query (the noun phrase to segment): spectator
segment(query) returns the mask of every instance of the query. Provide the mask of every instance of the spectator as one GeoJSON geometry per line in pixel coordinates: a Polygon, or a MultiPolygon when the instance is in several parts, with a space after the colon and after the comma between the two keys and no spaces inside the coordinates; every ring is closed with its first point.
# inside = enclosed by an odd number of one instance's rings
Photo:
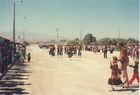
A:
{"type": "Polygon", "coordinates": [[[139,61],[138,59],[135,59],[134,62],[135,65],[134,66],[132,65],[128,65],[133,68],[134,68],[134,73],[132,77],[129,82],[129,84],[132,84],[135,78],[136,79],[137,79],[139,85],[139,74],[138,70],[139,66],[138,67],[139,61]]]}
{"type": "Polygon", "coordinates": [[[118,45],[119,48],[121,49],[120,54],[118,60],[119,61],[121,62],[121,68],[123,79],[123,84],[124,82],[123,88],[128,88],[129,86],[129,82],[127,72],[127,67],[129,63],[129,58],[128,57],[127,50],[128,49],[124,48],[124,45],[121,41],[118,45]]]}
{"type": "Polygon", "coordinates": [[[117,62],[117,57],[115,56],[111,57],[114,59],[110,62],[110,68],[112,69],[111,74],[111,76],[108,81],[108,84],[110,84],[113,91],[115,90],[113,87],[113,85],[118,85],[122,84],[122,82],[120,78],[121,77],[117,77],[121,74],[121,72],[118,67],[117,62]]]}
{"type": "Polygon", "coordinates": [[[105,58],[107,58],[107,45],[105,45],[103,49],[104,57],[105,58]]]}
{"type": "Polygon", "coordinates": [[[30,62],[31,58],[30,52],[29,54],[28,52],[27,59],[28,57],[28,62],[30,62]]]}

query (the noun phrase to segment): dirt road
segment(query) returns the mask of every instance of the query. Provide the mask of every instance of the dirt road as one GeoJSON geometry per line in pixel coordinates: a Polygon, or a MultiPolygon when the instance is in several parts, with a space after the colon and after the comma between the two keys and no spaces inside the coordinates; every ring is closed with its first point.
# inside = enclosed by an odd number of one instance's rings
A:
{"type": "MultiPolygon", "coordinates": [[[[91,52],[87,52],[83,51],[82,54],[82,58],[77,57],[79,56],[73,56],[75,57],[69,59],[65,54],[62,58],[58,56],[52,57],[48,54],[48,50],[44,49],[40,49],[37,45],[31,45],[31,46],[27,48],[27,53],[30,52],[32,57],[31,62],[29,63],[25,62],[24,64],[20,62],[20,65],[16,65],[12,68],[15,69],[19,69],[16,74],[17,75],[18,74],[23,75],[22,79],[14,78],[9,80],[13,82],[18,82],[16,86],[13,87],[10,89],[17,88],[19,89],[13,89],[16,91],[11,94],[7,94],[8,95],[16,95],[16,94],[20,95],[24,94],[33,95],[138,95],[139,91],[139,87],[137,85],[137,81],[134,81],[134,85],[131,85],[130,88],[126,89],[122,89],[120,86],[116,87],[115,86],[116,91],[110,92],[110,85],[107,84],[108,79],[110,76],[111,71],[109,67],[109,62],[114,55],[118,56],[120,52],[114,52],[114,54],[109,54],[108,52],[108,59],[104,59],[102,54],[95,54],[91,52]],[[16,93],[17,90],[20,93],[16,93]],[[25,72],[20,72],[21,70],[25,72]]],[[[129,67],[128,68],[129,79],[131,77],[133,73],[133,69],[129,67]]],[[[5,95],[6,91],[12,92],[12,90],[2,89],[0,89],[0,93],[2,91],[1,95],[5,95]]],[[[9,76],[5,76],[3,80],[3,84],[8,81],[9,76]]],[[[12,75],[14,73],[11,68],[8,74],[12,75]]],[[[3,86],[5,85],[0,86],[3,87],[3,86]]]]}

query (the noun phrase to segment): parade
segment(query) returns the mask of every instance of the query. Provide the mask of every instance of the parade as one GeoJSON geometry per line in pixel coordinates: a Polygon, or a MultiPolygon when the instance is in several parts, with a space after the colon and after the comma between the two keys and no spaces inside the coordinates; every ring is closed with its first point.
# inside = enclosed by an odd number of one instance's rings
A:
{"type": "MultiPolygon", "coordinates": [[[[13,56],[13,61],[15,66],[11,67],[13,68],[17,65],[15,64],[26,64],[30,65],[30,66],[34,64],[35,65],[33,62],[39,60],[38,58],[40,58],[40,60],[44,60],[45,64],[47,65],[52,64],[56,65],[56,66],[61,64],[62,66],[69,65],[67,66],[71,66],[66,68],[70,68],[72,65],[72,67],[78,63],[79,65],[77,66],[80,66],[79,62],[82,62],[79,60],[83,60],[81,65],[88,66],[89,63],[94,65],[95,61],[94,63],[94,59],[97,59],[101,61],[99,61],[95,60],[100,63],[95,64],[97,66],[102,64],[99,62],[105,61],[102,63],[108,66],[103,69],[108,69],[109,73],[110,72],[109,67],[109,61],[114,62],[114,61],[111,61],[112,57],[118,65],[117,66],[117,72],[113,64],[115,63],[110,63],[111,69],[113,70],[112,73],[111,77],[109,78],[110,75],[105,76],[107,77],[104,81],[105,84],[107,84],[111,85],[111,89],[110,87],[106,87],[109,89],[104,92],[110,94],[112,93],[112,90],[114,94],[115,92],[115,91],[126,90],[128,89],[128,92],[132,90],[137,90],[136,88],[132,88],[133,86],[132,82],[133,82],[136,77],[137,81],[134,82],[135,87],[137,87],[139,83],[139,77],[137,73],[138,73],[135,68],[135,73],[131,79],[130,75],[132,75],[132,71],[130,67],[130,69],[128,75],[129,76],[127,80],[128,85],[123,86],[123,85],[125,82],[125,81],[122,76],[123,73],[121,68],[121,64],[118,62],[119,58],[113,57],[116,56],[118,56],[119,51],[115,51],[118,49],[118,46],[112,46],[106,45],[107,47],[107,52],[106,50],[107,55],[107,59],[104,55],[105,45],[87,45],[83,46],[77,45],[42,45],[44,46],[37,44],[39,45],[35,44],[26,47],[26,53],[22,51],[25,51],[24,46],[19,44],[15,44],[15,53],[13,56]],[[29,60],[28,58],[25,59],[26,54],[27,56],[29,56],[29,60]],[[92,56],[92,61],[88,61],[90,59],[92,56]],[[35,55],[36,53],[34,52],[38,51],[37,55],[35,55]],[[88,60],[86,62],[85,58],[87,59],[88,57],[88,60]],[[109,51],[112,50],[112,49],[109,48],[113,48],[113,51],[109,51]],[[114,78],[118,80],[116,80],[114,82],[114,78]],[[118,85],[118,87],[117,87],[113,85],[118,85]],[[48,61],[45,61],[45,59],[48,60],[48,61]],[[29,52],[31,52],[31,56],[29,52]],[[30,60],[30,57],[31,58],[33,59],[30,60]],[[41,55],[39,53],[40,51],[41,55]],[[47,62],[49,62],[50,59],[50,63],[47,62]],[[58,59],[61,58],[63,59],[58,59]],[[71,63],[73,64],[68,64],[71,63]],[[119,74],[118,72],[119,70],[119,74]]],[[[129,57],[130,63],[129,61],[129,65],[132,67],[136,65],[130,65],[136,62],[138,67],[138,60],[136,61],[139,57],[137,54],[139,53],[139,46],[129,45],[128,44],[128,48],[132,47],[131,48],[132,51],[134,47],[135,49],[135,56],[131,57],[132,56],[132,52],[129,50],[126,51],[129,57]]],[[[10,74],[10,67],[9,70],[7,69],[9,71],[5,71],[8,73],[4,76],[1,77],[3,77],[3,81],[6,77],[9,77],[6,75],[10,74]]],[[[40,70],[46,70],[50,68],[50,66],[48,67],[45,66],[40,68],[44,68],[40,70]]],[[[36,64],[37,68],[39,68],[38,65],[40,64],[36,64]]],[[[5,74],[3,73],[5,72],[1,72],[1,75],[5,74]]],[[[18,68],[24,68],[22,66],[18,68]]],[[[35,68],[30,67],[30,68],[35,69],[35,68]]],[[[38,94],[42,92],[39,91],[38,94]]],[[[95,71],[98,72],[99,72],[99,70],[95,71]]],[[[86,76],[85,74],[82,76],[86,76]]],[[[131,95],[131,94],[133,95],[133,93],[129,94],[131,95]]],[[[33,76],[35,75],[30,74],[33,76]]],[[[33,93],[36,95],[38,95],[37,94],[33,93]]],[[[124,94],[121,95],[125,95],[125,92],[124,94]]],[[[46,76],[45,74],[44,78],[46,76]]],[[[30,93],[34,94],[31,92],[30,92],[30,93]]],[[[59,67],[62,68],[61,66],[59,67]]],[[[82,77],[85,78],[87,77],[82,77]]],[[[31,79],[33,82],[32,78],[31,79]]]]}
{"type": "MultiPolygon", "coordinates": [[[[64,56],[62,55],[67,54],[68,58],[72,57],[74,55],[82,56],[81,55],[82,46],[78,45],[77,46],[75,45],[64,45],[66,46],[60,45],[56,45],[58,46],[52,45],[44,45],[45,48],[46,49],[48,49],[50,55],[53,56],[57,55],[58,56],[64,56]],[[46,47],[47,47],[48,48],[46,48],[46,47]]],[[[42,49],[43,44],[42,46],[40,46],[42,45],[37,45],[42,49]]]]}
{"type": "Polygon", "coordinates": [[[139,24],[139,0],[0,0],[0,95],[139,95],[139,53],[140,49],[139,24]]]}

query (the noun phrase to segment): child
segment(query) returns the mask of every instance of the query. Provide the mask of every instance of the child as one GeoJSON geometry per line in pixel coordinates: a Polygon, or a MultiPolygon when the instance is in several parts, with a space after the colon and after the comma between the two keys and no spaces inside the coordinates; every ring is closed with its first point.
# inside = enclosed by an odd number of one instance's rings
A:
{"type": "Polygon", "coordinates": [[[27,59],[28,57],[28,62],[30,62],[31,58],[30,52],[29,54],[28,52],[27,59]]]}
{"type": "Polygon", "coordinates": [[[19,52],[16,52],[13,57],[14,59],[14,61],[19,61],[20,57],[20,56],[19,52]]]}
{"type": "Polygon", "coordinates": [[[134,61],[135,65],[133,66],[134,65],[129,65],[129,66],[134,68],[134,73],[130,81],[129,80],[129,84],[132,84],[135,78],[136,78],[139,84],[139,74],[138,70],[139,66],[138,67],[139,61],[140,60],[136,59],[134,61]]]}
{"type": "Polygon", "coordinates": [[[108,80],[108,84],[111,85],[112,91],[116,90],[115,89],[114,90],[113,85],[118,85],[122,84],[122,82],[120,78],[119,79],[119,74],[121,74],[121,72],[118,67],[117,62],[117,57],[115,56],[111,57],[114,59],[110,62],[110,68],[112,69],[111,74],[111,76],[108,80]]]}

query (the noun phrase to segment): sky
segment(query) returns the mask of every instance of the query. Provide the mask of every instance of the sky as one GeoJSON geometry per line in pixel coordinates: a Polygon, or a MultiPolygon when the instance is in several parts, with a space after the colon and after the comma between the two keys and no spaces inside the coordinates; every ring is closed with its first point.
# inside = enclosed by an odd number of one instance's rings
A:
{"type": "Polygon", "coordinates": [[[0,0],[0,32],[12,32],[13,28],[13,4],[15,1],[16,5],[16,31],[21,31],[22,33],[23,29],[25,29],[27,33],[28,32],[38,33],[52,35],[56,35],[56,29],[60,28],[59,29],[59,33],[58,31],[59,36],[71,37],[76,38],[80,36],[80,30],[83,38],[86,34],[90,33],[98,39],[106,37],[114,38],[118,38],[119,36],[119,30],[120,32],[120,37],[123,38],[130,38],[130,37],[138,39],[139,37],[139,0],[0,0]]]}

